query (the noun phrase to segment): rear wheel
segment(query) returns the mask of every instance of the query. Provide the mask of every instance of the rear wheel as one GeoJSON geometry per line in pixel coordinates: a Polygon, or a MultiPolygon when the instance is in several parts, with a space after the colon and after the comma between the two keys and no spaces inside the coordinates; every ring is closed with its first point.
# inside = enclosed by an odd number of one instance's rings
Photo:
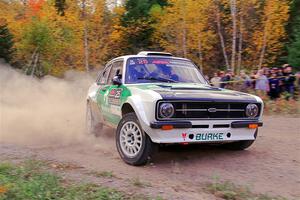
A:
{"type": "Polygon", "coordinates": [[[133,112],[128,114],[124,115],[119,123],[116,134],[116,145],[119,153],[124,162],[128,164],[137,166],[146,164],[149,159],[154,151],[156,144],[152,143],[149,137],[143,130],[135,114],[133,112]]]}

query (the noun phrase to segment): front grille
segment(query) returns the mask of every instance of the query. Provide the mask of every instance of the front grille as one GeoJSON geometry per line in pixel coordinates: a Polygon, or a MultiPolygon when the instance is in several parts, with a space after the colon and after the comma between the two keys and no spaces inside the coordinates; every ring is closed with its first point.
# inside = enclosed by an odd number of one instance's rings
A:
{"type": "MultiPolygon", "coordinates": [[[[247,118],[245,112],[246,106],[250,103],[240,102],[205,102],[193,101],[189,102],[173,101],[160,101],[157,103],[156,116],[157,120],[165,120],[165,118],[161,117],[159,113],[159,108],[160,104],[165,102],[172,103],[174,107],[175,111],[174,116],[167,119],[225,119],[236,119],[247,118]]],[[[261,103],[256,103],[259,109],[258,115],[255,117],[258,117],[261,109],[261,103]]]]}

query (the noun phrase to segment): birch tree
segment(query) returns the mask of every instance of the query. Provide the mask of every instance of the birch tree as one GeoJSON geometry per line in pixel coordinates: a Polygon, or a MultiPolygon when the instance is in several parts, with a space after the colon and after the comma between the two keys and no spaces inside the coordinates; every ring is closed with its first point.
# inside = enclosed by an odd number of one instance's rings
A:
{"type": "Polygon", "coordinates": [[[230,7],[232,19],[232,46],[231,63],[231,69],[234,73],[235,72],[235,68],[236,54],[236,47],[237,31],[237,21],[236,17],[237,9],[236,0],[230,0],[230,7]]]}
{"type": "Polygon", "coordinates": [[[230,69],[229,61],[228,58],[225,44],[224,37],[222,31],[221,20],[219,8],[216,11],[216,15],[217,31],[220,39],[220,43],[222,50],[223,55],[225,62],[227,70],[228,69],[230,69]]]}
{"type": "Polygon", "coordinates": [[[86,0],[82,0],[81,3],[81,9],[82,9],[81,13],[81,17],[84,22],[84,31],[83,35],[84,49],[84,61],[85,67],[87,72],[89,72],[89,54],[88,33],[87,16],[87,4],[86,0]]]}

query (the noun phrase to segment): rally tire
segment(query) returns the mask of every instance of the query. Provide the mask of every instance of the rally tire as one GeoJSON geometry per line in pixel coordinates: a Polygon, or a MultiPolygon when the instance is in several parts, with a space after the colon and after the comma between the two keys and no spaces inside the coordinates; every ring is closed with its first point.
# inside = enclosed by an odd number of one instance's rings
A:
{"type": "MultiPolygon", "coordinates": [[[[253,144],[255,140],[243,140],[241,141],[233,142],[231,143],[223,144],[222,147],[229,150],[237,151],[244,150],[248,148],[253,144]]],[[[257,137],[257,133],[258,131],[257,129],[254,135],[255,139],[257,137]]]]}
{"type": "Polygon", "coordinates": [[[143,130],[135,114],[136,113],[129,113],[125,114],[119,123],[116,132],[116,145],[120,156],[124,162],[130,165],[137,166],[145,165],[150,158],[153,154],[156,148],[156,144],[153,143],[149,137],[143,130]],[[133,136],[130,136],[130,131],[139,133],[133,136]],[[134,151],[134,144],[138,142],[141,145],[136,145],[136,149],[134,151]],[[134,140],[133,142],[130,138],[139,138],[134,140]],[[127,137],[130,140],[127,143],[127,137]],[[135,127],[131,129],[131,127],[135,127]]]}
{"type": "Polygon", "coordinates": [[[100,136],[101,131],[103,127],[103,123],[101,122],[97,122],[93,113],[90,103],[88,101],[86,109],[86,127],[87,133],[93,135],[97,137],[100,136]]]}

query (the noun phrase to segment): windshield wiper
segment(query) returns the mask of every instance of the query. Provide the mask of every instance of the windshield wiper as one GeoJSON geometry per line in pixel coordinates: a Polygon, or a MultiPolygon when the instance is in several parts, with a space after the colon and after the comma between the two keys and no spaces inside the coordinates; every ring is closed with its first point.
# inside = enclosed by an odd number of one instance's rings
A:
{"type": "Polygon", "coordinates": [[[174,81],[176,80],[160,77],[152,77],[148,76],[150,77],[140,77],[137,79],[142,80],[151,80],[163,82],[177,82],[179,81],[174,81]]]}

